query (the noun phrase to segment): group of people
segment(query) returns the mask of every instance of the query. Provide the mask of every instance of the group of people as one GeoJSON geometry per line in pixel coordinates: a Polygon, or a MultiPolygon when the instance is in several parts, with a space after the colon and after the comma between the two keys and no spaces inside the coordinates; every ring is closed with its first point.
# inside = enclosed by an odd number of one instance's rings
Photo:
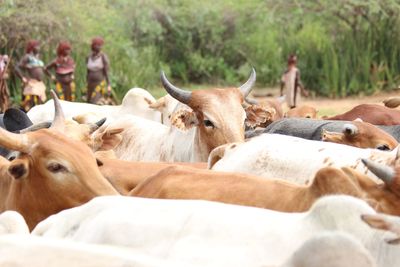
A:
{"type": "MultiPolygon", "coordinates": [[[[57,57],[46,65],[40,58],[40,42],[36,40],[31,40],[26,44],[25,54],[15,67],[16,75],[22,80],[23,88],[22,93],[23,97],[21,106],[27,111],[34,105],[43,103],[46,99],[46,87],[44,81],[45,73],[55,84],[55,88],[59,98],[63,100],[72,101],[76,101],[76,88],[74,80],[75,63],[71,55],[72,48],[69,42],[63,41],[58,44],[57,51],[57,57]]],[[[109,77],[109,61],[107,55],[101,51],[105,41],[101,37],[97,37],[92,40],[91,47],[91,54],[86,58],[87,74],[87,83],[86,98],[87,102],[96,104],[103,98],[111,93],[111,89],[109,77]]],[[[5,106],[8,106],[8,92],[5,81],[6,77],[8,62],[8,56],[0,56],[0,89],[1,103],[3,103],[3,97],[6,102],[5,106]]],[[[4,112],[2,104],[0,110],[4,112]]]]}
{"type": "MultiPolygon", "coordinates": [[[[74,81],[75,62],[71,56],[71,45],[67,42],[63,41],[58,44],[57,51],[57,57],[46,66],[40,58],[40,42],[36,40],[30,40],[26,46],[26,52],[15,68],[17,76],[23,81],[23,96],[22,107],[27,111],[34,105],[43,103],[46,99],[46,89],[43,79],[46,73],[56,85],[56,91],[60,99],[70,101],[75,101],[76,97],[76,89],[74,81]]],[[[92,40],[91,47],[91,54],[86,58],[87,74],[87,85],[86,98],[87,102],[97,104],[107,95],[111,94],[111,89],[109,77],[109,61],[107,55],[101,51],[104,41],[101,37],[97,37],[92,40]]],[[[288,108],[294,108],[300,100],[300,94],[308,95],[301,82],[299,69],[296,67],[297,63],[297,56],[293,54],[288,57],[288,64],[287,69],[282,76],[280,94],[281,96],[285,95],[286,101],[288,108]]],[[[9,103],[9,95],[5,80],[7,78],[8,56],[0,56],[0,112],[4,112],[9,103]]]]}

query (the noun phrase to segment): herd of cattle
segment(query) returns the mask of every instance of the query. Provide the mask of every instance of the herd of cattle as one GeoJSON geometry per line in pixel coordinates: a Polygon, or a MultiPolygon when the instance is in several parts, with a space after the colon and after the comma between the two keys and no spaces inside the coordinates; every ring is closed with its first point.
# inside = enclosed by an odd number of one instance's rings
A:
{"type": "Polygon", "coordinates": [[[83,266],[92,267],[163,266],[346,267],[400,267],[400,135],[400,111],[395,109],[400,103],[397,99],[385,100],[387,106],[362,104],[336,117],[317,119],[315,108],[303,106],[285,113],[277,100],[257,101],[248,97],[256,79],[254,68],[247,82],[236,88],[187,91],[174,86],[162,72],[161,81],[168,94],[157,100],[145,90],[136,87],[127,93],[120,106],[99,106],[90,104],[60,101],[52,91],[53,100],[33,108],[26,114],[16,109],[8,109],[0,118],[0,266],[83,266]]]}

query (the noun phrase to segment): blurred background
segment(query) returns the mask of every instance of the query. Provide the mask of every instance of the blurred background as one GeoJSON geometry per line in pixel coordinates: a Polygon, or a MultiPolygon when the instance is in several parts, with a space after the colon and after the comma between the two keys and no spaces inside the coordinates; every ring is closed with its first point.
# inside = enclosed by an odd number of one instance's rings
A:
{"type": "MultiPolygon", "coordinates": [[[[105,38],[104,50],[110,58],[112,86],[116,96],[121,99],[125,92],[134,86],[147,89],[156,97],[164,95],[159,80],[159,73],[162,68],[176,84],[186,88],[239,85],[247,79],[252,65],[257,70],[257,88],[274,88],[279,85],[280,77],[286,66],[287,55],[296,53],[303,83],[313,96],[326,96],[334,98],[358,95],[367,95],[397,88],[400,84],[400,0],[339,0],[335,1],[321,0],[253,0],[249,1],[241,0],[84,0],[0,0],[0,54],[11,54],[12,66],[23,56],[26,42],[30,39],[39,39],[42,44],[42,58],[46,64],[54,57],[57,44],[60,40],[69,40],[73,47],[72,55],[77,64],[75,76],[78,92],[85,87],[86,77],[85,59],[90,52],[90,40],[97,35],[105,38]]],[[[9,87],[14,101],[18,101],[21,95],[19,80],[10,72],[9,87]]],[[[55,87],[48,82],[49,88],[55,87]]]]}

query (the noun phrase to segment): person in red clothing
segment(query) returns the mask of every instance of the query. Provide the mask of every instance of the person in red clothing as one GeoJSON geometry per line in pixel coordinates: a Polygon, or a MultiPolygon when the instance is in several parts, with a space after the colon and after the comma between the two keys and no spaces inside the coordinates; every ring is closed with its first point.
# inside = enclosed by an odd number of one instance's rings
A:
{"type": "Polygon", "coordinates": [[[71,45],[67,42],[64,41],[59,43],[57,50],[57,58],[47,65],[45,69],[47,74],[51,77],[52,80],[56,82],[56,91],[60,99],[70,101],[75,101],[76,98],[75,89],[74,77],[75,63],[71,56],[71,45]],[[55,75],[50,73],[49,69],[55,69],[55,75]]]}

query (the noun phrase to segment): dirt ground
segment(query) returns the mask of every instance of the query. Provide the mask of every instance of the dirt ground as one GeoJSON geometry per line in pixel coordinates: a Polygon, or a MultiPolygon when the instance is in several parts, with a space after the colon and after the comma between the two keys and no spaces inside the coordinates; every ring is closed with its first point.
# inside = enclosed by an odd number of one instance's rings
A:
{"type": "MultiPolygon", "coordinates": [[[[382,101],[385,99],[396,96],[400,96],[400,91],[396,90],[397,91],[383,92],[374,95],[368,96],[357,97],[357,96],[338,99],[324,98],[302,97],[301,100],[300,105],[307,105],[317,108],[319,116],[329,116],[333,115],[340,114],[349,110],[355,106],[360,104],[371,103],[376,104],[383,105],[382,101]]],[[[268,89],[268,91],[264,90],[258,90],[254,93],[255,97],[253,96],[256,99],[262,99],[273,98],[279,96],[279,91],[276,89],[268,89]],[[265,95],[267,93],[274,96],[268,97],[258,97],[261,95],[265,95]]],[[[284,108],[286,108],[286,104],[283,104],[284,108]]]]}

